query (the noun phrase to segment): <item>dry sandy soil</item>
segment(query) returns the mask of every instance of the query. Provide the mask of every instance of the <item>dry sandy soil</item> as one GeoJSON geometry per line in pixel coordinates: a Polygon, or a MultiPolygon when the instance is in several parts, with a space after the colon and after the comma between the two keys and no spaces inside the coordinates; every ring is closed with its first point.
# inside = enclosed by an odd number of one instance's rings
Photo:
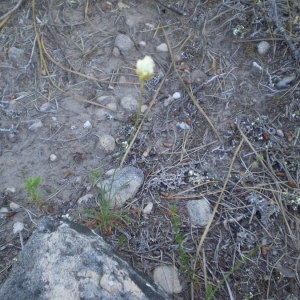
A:
{"type": "Polygon", "coordinates": [[[73,220],[91,227],[99,224],[82,213],[90,204],[77,201],[87,193],[97,193],[94,183],[109,170],[115,168],[123,156],[123,164],[140,168],[145,174],[144,184],[132,201],[121,208],[132,218],[132,223],[100,232],[135,268],[150,275],[156,266],[163,263],[177,265],[184,290],[173,299],[209,299],[209,291],[214,290],[214,299],[299,299],[300,201],[300,105],[299,66],[300,2],[291,0],[269,1],[196,1],[190,0],[162,1],[41,0],[24,0],[16,10],[5,16],[19,1],[1,0],[0,7],[0,76],[0,206],[2,210],[0,222],[0,282],[5,280],[21,247],[19,236],[13,233],[13,225],[18,221],[24,224],[24,243],[29,238],[39,217],[47,214],[57,217],[67,214],[73,220]],[[126,106],[121,100],[126,96],[139,97],[139,81],[135,74],[136,60],[150,54],[156,63],[155,77],[146,84],[143,101],[146,106],[134,141],[124,158],[124,142],[129,141],[135,120],[136,104],[126,106]],[[213,222],[204,228],[191,227],[186,208],[186,201],[203,197],[209,201],[214,215],[213,222]],[[23,187],[28,178],[42,178],[38,187],[39,199],[31,201],[23,187]],[[133,44],[117,44],[116,39],[121,34],[130,38],[133,44]],[[147,218],[142,211],[148,202],[155,204],[147,218]],[[103,144],[103,137],[108,135],[114,139],[103,144]],[[180,92],[179,99],[169,97],[180,92]]]}

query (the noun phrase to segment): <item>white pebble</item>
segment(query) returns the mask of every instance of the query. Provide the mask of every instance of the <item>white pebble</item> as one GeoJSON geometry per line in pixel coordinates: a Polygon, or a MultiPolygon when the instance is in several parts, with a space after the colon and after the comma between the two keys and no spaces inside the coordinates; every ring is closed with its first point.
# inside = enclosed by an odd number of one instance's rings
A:
{"type": "Polygon", "coordinates": [[[168,47],[166,43],[163,43],[161,44],[156,47],[157,51],[162,52],[168,52],[168,47]]]}
{"type": "Polygon", "coordinates": [[[154,29],[155,26],[153,24],[149,23],[145,23],[145,26],[149,29],[154,29]]]}
{"type": "Polygon", "coordinates": [[[34,131],[42,127],[43,125],[41,121],[42,120],[39,120],[37,121],[30,126],[29,129],[29,130],[34,131]]]}
{"type": "Polygon", "coordinates": [[[173,95],[173,97],[175,100],[181,98],[181,93],[179,92],[175,92],[173,95]]]}
{"type": "Polygon", "coordinates": [[[127,95],[123,97],[120,101],[121,106],[125,109],[128,110],[132,111],[137,109],[138,105],[138,102],[133,95],[127,95]]]}
{"type": "Polygon", "coordinates": [[[277,136],[282,137],[284,137],[284,132],[280,129],[279,128],[276,132],[277,136]]]}
{"type": "Polygon", "coordinates": [[[83,125],[83,128],[88,129],[92,127],[92,123],[91,125],[90,121],[86,121],[83,125]]]}
{"type": "Polygon", "coordinates": [[[175,125],[178,125],[176,126],[183,130],[189,130],[190,128],[190,126],[184,122],[179,122],[175,125]]]}
{"type": "Polygon", "coordinates": [[[154,203],[151,202],[147,203],[148,204],[144,207],[143,211],[143,214],[150,214],[153,208],[153,204],[154,203]]]}
{"type": "Polygon", "coordinates": [[[140,41],[139,44],[141,47],[145,47],[146,46],[146,42],[144,41],[140,41]]]}
{"type": "Polygon", "coordinates": [[[5,207],[1,207],[0,209],[0,213],[4,214],[9,212],[9,209],[5,207]]]}
{"type": "Polygon", "coordinates": [[[271,46],[270,45],[269,43],[265,41],[261,41],[257,46],[258,53],[261,55],[265,55],[269,50],[271,46]]]}
{"type": "Polygon", "coordinates": [[[104,134],[99,137],[99,147],[108,152],[110,152],[114,151],[116,145],[115,144],[115,140],[111,135],[107,134],[104,134]]]}
{"type": "Polygon", "coordinates": [[[16,192],[16,188],[14,187],[10,187],[6,188],[5,192],[8,193],[15,193],[16,192]]]}
{"type": "Polygon", "coordinates": [[[256,62],[252,62],[252,66],[257,69],[261,72],[263,71],[263,68],[256,62]]]}
{"type": "Polygon", "coordinates": [[[49,158],[51,162],[53,162],[57,160],[57,156],[55,154],[51,154],[49,158]]]}
{"type": "Polygon", "coordinates": [[[148,106],[146,105],[142,105],[141,108],[141,113],[144,113],[148,108],[148,106]]]}
{"type": "Polygon", "coordinates": [[[40,111],[42,112],[46,112],[50,110],[51,108],[51,104],[48,102],[45,103],[40,106],[40,111]]]}
{"type": "Polygon", "coordinates": [[[11,202],[9,205],[10,209],[14,211],[20,208],[20,205],[16,204],[15,202],[11,202]]]}

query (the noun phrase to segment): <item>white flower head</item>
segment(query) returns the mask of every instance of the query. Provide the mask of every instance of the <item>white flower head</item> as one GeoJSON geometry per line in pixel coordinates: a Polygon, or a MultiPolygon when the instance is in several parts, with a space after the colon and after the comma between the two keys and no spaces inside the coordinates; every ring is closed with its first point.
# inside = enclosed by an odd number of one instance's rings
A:
{"type": "Polygon", "coordinates": [[[155,64],[151,56],[146,56],[142,59],[140,59],[137,61],[136,68],[136,73],[141,81],[147,80],[152,78],[154,73],[154,68],[155,64]]]}

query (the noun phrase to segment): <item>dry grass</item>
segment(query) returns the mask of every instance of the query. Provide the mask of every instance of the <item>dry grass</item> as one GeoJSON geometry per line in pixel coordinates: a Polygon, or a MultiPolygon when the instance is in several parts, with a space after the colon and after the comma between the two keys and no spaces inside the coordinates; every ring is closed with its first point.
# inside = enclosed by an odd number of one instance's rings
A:
{"type": "MultiPolygon", "coordinates": [[[[148,107],[126,151],[119,149],[117,155],[122,154],[120,165],[134,163],[145,169],[146,177],[145,183],[136,200],[127,205],[135,219],[134,226],[113,232],[109,239],[134,266],[147,273],[151,273],[154,267],[160,264],[175,264],[181,269],[184,286],[183,298],[208,299],[213,292],[216,298],[245,299],[275,299],[277,291],[286,296],[288,288],[294,294],[300,284],[299,273],[300,233],[299,206],[300,197],[299,134],[299,76],[297,26],[295,20],[299,20],[299,7],[295,1],[280,1],[277,8],[275,0],[265,1],[207,1],[200,4],[196,1],[180,1],[165,10],[170,10],[184,19],[163,21],[154,28],[141,32],[168,44],[169,60],[165,62],[157,61],[164,74],[154,93],[149,92],[148,107]],[[190,226],[186,210],[186,200],[206,197],[213,208],[210,220],[205,228],[195,228],[190,226]],[[173,91],[173,84],[183,93],[182,100],[160,111],[160,96],[173,91]],[[282,91],[269,84],[279,79],[281,67],[286,69],[284,75],[296,71],[296,79],[289,88],[282,91]],[[257,56],[253,45],[261,40],[271,41],[274,51],[268,59],[257,56]],[[198,65],[207,76],[200,85],[185,79],[198,65]],[[146,218],[141,211],[148,201],[154,202],[156,208],[153,214],[146,218]],[[264,71],[260,74],[249,72],[249,65],[255,58],[264,71]],[[176,206],[177,228],[181,245],[177,243],[171,211],[172,206],[176,206]],[[176,129],[176,122],[186,118],[191,130],[183,132],[176,129]],[[205,178],[199,182],[189,182],[187,174],[191,169],[205,178]],[[232,36],[232,32],[240,24],[247,30],[240,36],[232,36]],[[247,79],[261,93],[253,95],[253,90],[245,91],[249,85],[247,79]],[[189,260],[183,264],[179,251],[184,251],[189,260]],[[284,128],[285,138],[275,135],[279,128],[284,128]],[[266,99],[266,105],[258,106],[258,96],[266,99]],[[154,149],[162,149],[153,159],[149,153],[154,149]],[[233,41],[227,45],[227,40],[220,37],[221,32],[233,41]],[[223,43],[228,53],[216,42],[215,38],[223,43]],[[236,45],[236,50],[231,52],[231,45],[236,45]],[[243,72],[248,72],[249,78],[243,77],[243,72]],[[283,9],[285,13],[284,18],[279,15],[283,9]],[[221,114],[227,110],[231,112],[226,115],[221,114]],[[186,11],[191,14],[185,15],[180,13],[186,11]],[[287,59],[287,52],[292,55],[287,59]]],[[[65,53],[71,44],[80,54],[76,58],[82,64],[107,42],[112,43],[116,33],[103,30],[97,44],[93,44],[92,37],[97,34],[91,14],[93,2],[84,1],[82,30],[89,25],[90,36],[73,41],[72,34],[77,25],[67,23],[71,32],[62,34],[51,18],[49,24],[38,21],[47,8],[45,3],[32,0],[31,5],[33,25],[33,41],[31,53],[39,53],[37,76],[44,87],[48,88],[48,101],[58,101],[64,94],[74,99],[106,109],[122,116],[123,112],[114,111],[94,101],[94,97],[86,98],[80,87],[87,82],[119,88],[121,84],[130,87],[139,86],[134,74],[134,61],[126,62],[115,72],[93,76],[80,71],[65,53]],[[68,81],[73,75],[78,81],[78,93],[65,89],[61,78],[66,77],[68,81]],[[133,80],[120,83],[117,79],[122,75],[133,80]],[[57,48],[61,49],[64,57],[57,57],[57,48]]],[[[7,16],[0,21],[7,22],[7,16]]]]}

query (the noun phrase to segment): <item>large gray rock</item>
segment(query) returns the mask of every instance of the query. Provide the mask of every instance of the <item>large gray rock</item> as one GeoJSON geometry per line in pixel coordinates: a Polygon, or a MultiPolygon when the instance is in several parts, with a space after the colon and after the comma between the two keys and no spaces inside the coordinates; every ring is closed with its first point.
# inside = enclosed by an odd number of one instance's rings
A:
{"type": "Polygon", "coordinates": [[[128,263],[122,260],[102,238],[85,227],[66,221],[55,221],[47,216],[40,223],[38,229],[33,234],[19,255],[17,261],[12,270],[9,277],[0,289],[0,300],[52,299],[76,300],[83,299],[108,299],[169,299],[167,294],[151,281],[140,275],[131,268],[128,263]]]}

